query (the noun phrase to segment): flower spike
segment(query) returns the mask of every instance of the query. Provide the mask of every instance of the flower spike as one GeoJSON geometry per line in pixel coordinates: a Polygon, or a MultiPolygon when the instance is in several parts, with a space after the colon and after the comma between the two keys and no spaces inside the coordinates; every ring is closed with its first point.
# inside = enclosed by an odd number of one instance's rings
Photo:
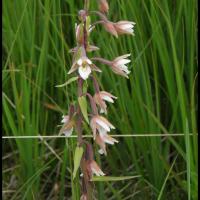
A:
{"type": "Polygon", "coordinates": [[[95,144],[99,146],[99,153],[102,154],[107,155],[106,144],[113,145],[119,141],[109,135],[110,131],[116,128],[104,117],[98,113],[107,114],[107,103],[113,103],[118,98],[107,91],[100,89],[100,85],[96,76],[96,72],[103,72],[93,62],[97,61],[110,67],[114,73],[128,78],[128,74],[130,74],[127,64],[131,62],[129,53],[118,57],[110,61],[103,58],[96,58],[88,55],[88,53],[99,50],[99,48],[90,42],[90,37],[96,29],[95,30],[96,25],[101,24],[105,29],[109,33],[117,38],[120,35],[125,34],[134,35],[134,29],[135,23],[130,21],[122,20],[117,22],[113,22],[108,19],[109,6],[107,0],[97,0],[99,11],[89,11],[89,0],[85,0],[84,9],[80,10],[78,13],[79,24],[75,24],[75,32],[76,46],[69,51],[72,55],[72,65],[67,74],[78,73],[78,76],[70,78],[69,82],[76,79],[78,87],[77,92],[78,100],[76,106],[71,106],[67,115],[63,115],[61,122],[63,124],[59,134],[65,134],[66,137],[70,137],[75,128],[77,134],[78,144],[75,153],[75,169],[73,173],[73,177],[76,177],[77,163],[79,163],[81,170],[81,193],[80,200],[89,200],[94,199],[92,193],[93,186],[92,181],[93,176],[104,176],[105,174],[96,162],[94,158],[93,146],[83,138],[83,132],[85,125],[90,126],[95,144]],[[97,14],[101,19],[91,24],[91,14],[97,14]],[[93,81],[94,90],[89,90],[89,85],[90,77],[93,81]],[[95,91],[92,93],[89,91],[95,91]]]}

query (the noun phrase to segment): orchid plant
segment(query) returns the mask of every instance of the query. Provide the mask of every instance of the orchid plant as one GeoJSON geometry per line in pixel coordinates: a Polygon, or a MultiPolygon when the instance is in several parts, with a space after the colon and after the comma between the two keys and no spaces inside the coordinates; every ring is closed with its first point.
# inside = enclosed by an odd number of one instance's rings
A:
{"type": "Polygon", "coordinates": [[[64,116],[61,122],[63,123],[60,133],[69,136],[72,134],[74,129],[76,129],[78,136],[78,143],[75,155],[75,167],[74,176],[76,176],[77,168],[80,166],[82,173],[81,180],[82,178],[82,193],[81,200],[85,200],[92,199],[92,179],[93,175],[100,176],[104,176],[105,174],[98,165],[94,159],[94,155],[92,145],[83,138],[83,124],[85,120],[91,129],[93,134],[93,139],[99,147],[99,153],[107,155],[106,144],[112,145],[119,142],[117,140],[111,137],[108,133],[115,128],[102,114],[107,114],[107,103],[113,103],[118,98],[106,91],[101,91],[98,81],[95,75],[95,72],[101,73],[103,71],[98,67],[96,66],[95,62],[99,62],[110,67],[113,72],[124,77],[128,78],[129,71],[127,65],[132,61],[128,58],[131,54],[126,54],[118,57],[110,61],[104,58],[96,57],[89,58],[88,53],[99,50],[99,48],[89,43],[89,38],[96,25],[99,24],[103,26],[106,31],[117,37],[122,34],[127,34],[134,35],[134,22],[126,21],[112,22],[108,19],[107,14],[109,10],[109,6],[107,0],[97,0],[99,9],[98,11],[89,11],[89,0],[85,0],[85,4],[84,9],[79,11],[78,15],[80,23],[75,25],[76,40],[77,46],[70,50],[73,55],[73,63],[71,68],[67,74],[75,73],[79,75],[72,80],[77,80],[78,86],[78,100],[79,104],[70,106],[68,115],[64,116]],[[88,92],[85,84],[90,78],[93,83],[95,93],[93,95],[88,92]],[[91,24],[91,15],[96,14],[100,19],[100,20],[91,24]],[[89,100],[89,104],[91,108],[91,113],[87,114],[87,99],[89,100]]]}

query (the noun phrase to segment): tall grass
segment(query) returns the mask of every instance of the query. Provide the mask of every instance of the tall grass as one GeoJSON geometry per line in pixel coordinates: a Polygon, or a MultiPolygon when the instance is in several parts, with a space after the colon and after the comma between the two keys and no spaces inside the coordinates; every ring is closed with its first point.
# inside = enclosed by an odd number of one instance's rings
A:
{"type": "MultiPolygon", "coordinates": [[[[95,54],[110,59],[127,52],[131,52],[132,59],[130,79],[126,80],[113,74],[106,66],[102,66],[104,76],[98,76],[102,83],[102,88],[119,97],[116,103],[109,107],[109,119],[117,127],[116,134],[122,134],[165,133],[169,134],[178,133],[184,133],[184,137],[162,137],[130,138],[120,139],[120,143],[109,149],[110,153],[106,158],[98,158],[107,174],[116,176],[141,174],[141,178],[122,182],[108,182],[97,184],[98,199],[175,199],[197,199],[197,128],[196,124],[197,106],[196,84],[197,80],[197,0],[170,1],[146,0],[119,0],[110,2],[110,19],[114,21],[125,19],[136,22],[135,37],[121,37],[117,40],[111,36],[98,25],[92,36],[92,41],[102,49],[95,54]]],[[[70,102],[76,99],[76,84],[74,83],[64,88],[56,88],[55,85],[64,83],[70,77],[66,74],[71,65],[71,58],[68,52],[70,48],[75,47],[74,30],[74,25],[77,20],[76,16],[78,9],[83,8],[83,1],[63,0],[22,0],[14,1],[8,0],[3,2],[3,69],[2,73],[3,91],[2,95],[3,111],[3,135],[37,135],[58,134],[60,120],[62,113],[66,113],[70,102]]],[[[3,173],[3,182],[4,190],[14,189],[14,193],[5,193],[5,199],[53,199],[79,199],[79,180],[72,181],[73,155],[76,143],[74,139],[65,140],[61,139],[50,140],[46,142],[33,139],[17,139],[3,141],[3,152],[6,156],[8,152],[12,154],[12,158],[4,159],[3,166],[14,167],[8,172],[3,173]],[[8,185],[12,178],[16,178],[16,184],[8,185]]],[[[91,1],[91,10],[96,9],[96,1],[91,1]]],[[[89,134],[88,129],[84,132],[89,134]]],[[[92,19],[97,19],[94,15],[92,19]]]]}

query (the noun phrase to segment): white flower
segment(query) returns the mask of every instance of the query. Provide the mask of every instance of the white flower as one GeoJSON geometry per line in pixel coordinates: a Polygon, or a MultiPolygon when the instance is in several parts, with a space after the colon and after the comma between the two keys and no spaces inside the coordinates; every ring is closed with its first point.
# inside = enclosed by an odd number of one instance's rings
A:
{"type": "Polygon", "coordinates": [[[69,120],[69,116],[68,115],[64,116],[63,114],[62,118],[61,123],[67,123],[69,120]]]}
{"type": "Polygon", "coordinates": [[[125,65],[131,62],[132,61],[126,58],[128,57],[132,54],[125,54],[127,55],[120,56],[116,58],[113,60],[111,66],[114,73],[115,71],[115,73],[126,77],[127,78],[128,78],[128,74],[131,72],[127,69],[129,68],[125,65]]]}
{"type": "Polygon", "coordinates": [[[92,172],[92,174],[95,174],[97,176],[104,176],[105,174],[104,173],[93,159],[90,163],[90,168],[92,172]]]}
{"type": "Polygon", "coordinates": [[[102,149],[100,149],[98,150],[99,154],[103,155],[104,153],[106,156],[106,152],[102,149]]]}
{"type": "Polygon", "coordinates": [[[102,71],[92,63],[92,61],[85,56],[82,56],[82,57],[78,59],[78,60],[74,62],[69,72],[67,73],[70,74],[76,70],[78,69],[79,75],[80,75],[82,79],[86,80],[89,76],[91,74],[92,70],[100,72],[102,71]]]}
{"type": "Polygon", "coordinates": [[[61,133],[68,137],[72,135],[73,132],[74,120],[68,118],[70,117],[68,115],[64,116],[63,114],[61,122],[62,123],[64,124],[60,131],[60,133],[61,133]]]}
{"type": "Polygon", "coordinates": [[[105,130],[101,130],[100,132],[96,137],[95,142],[100,146],[100,150],[98,151],[100,154],[104,154],[107,155],[106,148],[106,143],[113,145],[115,144],[113,143],[118,143],[118,141],[110,136],[109,136],[105,130]]]}
{"type": "Polygon", "coordinates": [[[114,25],[116,30],[118,34],[130,34],[134,35],[134,28],[133,30],[135,23],[136,22],[126,21],[120,21],[116,23],[114,23],[114,25]]]}
{"type": "Polygon", "coordinates": [[[96,138],[96,131],[98,130],[99,133],[110,132],[111,129],[115,129],[115,127],[105,118],[101,116],[97,115],[95,116],[93,116],[91,120],[90,125],[92,129],[94,138],[96,138]]]}
{"type": "Polygon", "coordinates": [[[134,35],[134,28],[135,22],[127,21],[121,21],[114,23],[108,20],[103,18],[104,17],[101,17],[103,21],[102,23],[106,31],[107,31],[116,37],[118,37],[118,35],[126,34],[133,35],[134,35]]]}
{"type": "Polygon", "coordinates": [[[107,132],[103,131],[105,132],[101,131],[100,134],[100,138],[101,138],[103,142],[113,145],[115,144],[113,143],[118,143],[118,141],[107,134],[107,132]]]}
{"type": "Polygon", "coordinates": [[[118,98],[109,93],[105,91],[99,91],[101,92],[97,92],[94,96],[94,99],[96,104],[99,105],[100,109],[100,113],[107,113],[107,109],[106,109],[107,107],[105,101],[112,103],[114,103],[114,100],[112,99],[116,99],[118,98]]]}
{"type": "Polygon", "coordinates": [[[92,70],[91,69],[90,65],[92,64],[91,60],[90,60],[87,58],[80,58],[77,62],[78,66],[79,64],[78,71],[80,76],[85,80],[88,78],[92,70]]]}

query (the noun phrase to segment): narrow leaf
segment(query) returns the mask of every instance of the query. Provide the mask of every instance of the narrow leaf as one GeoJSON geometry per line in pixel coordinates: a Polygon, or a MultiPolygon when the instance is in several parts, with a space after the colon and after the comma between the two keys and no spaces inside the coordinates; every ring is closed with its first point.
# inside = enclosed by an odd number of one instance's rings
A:
{"type": "Polygon", "coordinates": [[[66,86],[71,83],[77,80],[78,79],[77,75],[76,77],[73,77],[68,80],[68,81],[63,84],[59,85],[54,86],[56,87],[62,87],[66,86]]]}
{"type": "Polygon", "coordinates": [[[127,180],[135,178],[142,177],[139,175],[135,175],[137,176],[128,176],[118,177],[104,176],[94,176],[92,179],[92,181],[100,182],[103,181],[120,181],[127,180]]]}
{"type": "Polygon", "coordinates": [[[81,110],[82,113],[84,118],[85,118],[86,122],[89,123],[88,115],[87,110],[87,101],[85,96],[81,96],[83,97],[79,97],[78,100],[81,110]]]}
{"type": "Polygon", "coordinates": [[[77,176],[76,175],[77,171],[80,165],[81,160],[83,153],[83,147],[76,147],[75,152],[74,160],[74,164],[73,179],[77,176]]]}
{"type": "Polygon", "coordinates": [[[91,18],[88,16],[86,19],[86,28],[88,32],[90,27],[91,22],[91,18]]]}
{"type": "Polygon", "coordinates": [[[174,166],[176,160],[178,156],[179,155],[177,155],[174,160],[171,166],[165,179],[161,189],[159,195],[157,199],[160,200],[161,198],[165,187],[170,174],[174,166]]]}

